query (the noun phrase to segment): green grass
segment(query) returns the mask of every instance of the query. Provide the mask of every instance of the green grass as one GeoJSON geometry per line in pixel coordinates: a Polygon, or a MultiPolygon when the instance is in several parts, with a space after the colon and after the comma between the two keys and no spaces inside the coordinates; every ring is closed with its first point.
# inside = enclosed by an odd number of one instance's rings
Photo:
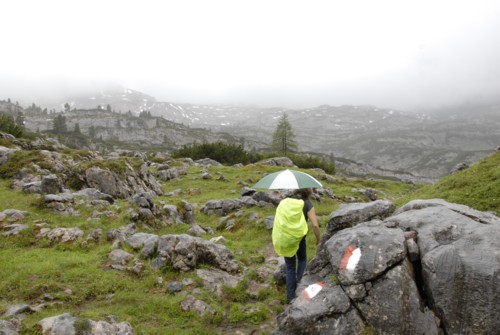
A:
{"type": "Polygon", "coordinates": [[[43,162],[43,155],[38,150],[30,151],[22,150],[18,150],[10,156],[8,161],[4,164],[0,165],[0,178],[10,178],[20,171],[23,168],[28,166],[32,163],[37,163],[39,164],[43,162]]]}
{"type": "Polygon", "coordinates": [[[497,152],[472,165],[468,169],[457,172],[452,175],[443,178],[434,184],[430,185],[421,185],[416,191],[397,200],[397,205],[402,205],[413,199],[424,199],[441,198],[447,201],[466,205],[481,211],[493,210],[500,216],[500,153],[497,152]]]}

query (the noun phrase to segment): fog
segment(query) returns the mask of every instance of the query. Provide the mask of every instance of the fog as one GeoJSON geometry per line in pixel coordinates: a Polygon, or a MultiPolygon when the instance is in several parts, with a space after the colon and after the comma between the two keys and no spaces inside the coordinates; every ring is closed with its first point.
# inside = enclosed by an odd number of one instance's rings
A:
{"type": "Polygon", "coordinates": [[[140,91],[163,101],[199,103],[227,103],[300,108],[322,105],[365,104],[408,110],[439,107],[467,102],[496,99],[500,94],[500,1],[472,1],[328,1],[259,0],[249,1],[219,0],[147,1],[53,1],[17,0],[2,2],[0,70],[0,98],[29,103],[101,89],[111,83],[140,91]]]}

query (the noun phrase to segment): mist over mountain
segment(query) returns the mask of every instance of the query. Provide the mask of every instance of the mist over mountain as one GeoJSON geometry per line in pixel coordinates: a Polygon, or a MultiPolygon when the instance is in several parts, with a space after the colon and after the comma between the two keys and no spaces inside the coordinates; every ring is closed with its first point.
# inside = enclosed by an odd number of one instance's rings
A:
{"type": "MultiPolygon", "coordinates": [[[[100,128],[103,136],[128,142],[148,143],[160,145],[168,139],[169,148],[178,147],[196,140],[213,140],[222,139],[244,144],[247,150],[269,150],[272,136],[279,117],[286,113],[294,129],[300,152],[319,154],[328,159],[334,159],[340,171],[348,175],[373,176],[420,182],[431,182],[449,173],[458,164],[475,162],[500,146],[500,102],[469,103],[432,111],[428,109],[421,113],[366,105],[348,105],[336,106],[324,105],[308,108],[261,107],[253,105],[176,103],[160,101],[150,95],[118,85],[99,86],[94,91],[84,90],[62,98],[56,95],[45,97],[49,104],[41,106],[59,113],[67,102],[73,112],[66,115],[71,128],[76,121],[85,133],[91,125],[100,128]],[[158,122],[150,121],[148,131],[124,129],[116,126],[126,122],[109,119],[125,114],[138,115],[144,111],[172,122],[165,130],[153,129],[158,122]],[[206,129],[212,132],[194,135],[189,129],[206,129]],[[79,110],[95,110],[100,105],[102,117],[97,113],[84,113],[79,110]],[[108,109],[118,114],[103,114],[108,109]]],[[[51,129],[51,119],[42,117],[36,121],[31,120],[26,123],[34,130],[51,129]]]]}

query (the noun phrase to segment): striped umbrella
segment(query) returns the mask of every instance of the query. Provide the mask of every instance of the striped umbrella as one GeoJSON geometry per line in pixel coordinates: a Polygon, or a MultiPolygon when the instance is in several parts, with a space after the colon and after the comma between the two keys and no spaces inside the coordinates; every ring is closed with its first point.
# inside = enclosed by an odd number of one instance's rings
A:
{"type": "Polygon", "coordinates": [[[278,189],[290,189],[313,188],[323,188],[322,184],[316,179],[310,175],[306,173],[300,171],[292,170],[287,169],[287,170],[275,172],[265,176],[253,186],[255,188],[278,189]]]}

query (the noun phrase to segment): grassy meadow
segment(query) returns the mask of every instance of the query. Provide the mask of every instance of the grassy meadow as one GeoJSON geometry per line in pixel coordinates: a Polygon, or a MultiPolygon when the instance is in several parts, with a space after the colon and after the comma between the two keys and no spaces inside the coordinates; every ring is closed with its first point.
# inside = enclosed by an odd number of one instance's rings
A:
{"type": "MultiPolygon", "coordinates": [[[[220,216],[206,215],[199,210],[208,200],[240,197],[241,181],[253,185],[265,174],[283,169],[256,164],[242,167],[214,166],[207,169],[213,179],[202,179],[202,166],[188,166],[188,173],[175,180],[162,182],[165,194],[179,189],[182,193],[155,197],[155,203],[161,207],[165,204],[178,205],[183,199],[192,204],[195,211],[195,221],[202,226],[214,228],[215,235],[205,235],[206,240],[221,235],[228,241],[223,243],[234,253],[244,278],[236,288],[225,287],[221,299],[207,290],[194,272],[180,273],[168,267],[158,270],[151,268],[146,260],[144,270],[139,274],[110,270],[108,256],[112,244],[104,238],[109,229],[123,227],[131,222],[131,204],[123,200],[104,208],[89,207],[85,202],[74,206],[81,214],[77,216],[60,215],[41,205],[39,196],[12,189],[10,179],[0,179],[0,212],[8,208],[28,211],[22,222],[30,227],[18,236],[0,237],[0,316],[10,304],[23,303],[33,305],[44,303],[45,307],[35,313],[26,314],[21,334],[38,334],[35,324],[44,318],[66,313],[85,319],[106,320],[109,315],[115,316],[118,322],[129,321],[137,334],[235,334],[239,333],[268,334],[274,329],[276,315],[282,311],[286,300],[285,287],[276,284],[272,278],[258,278],[256,271],[272,249],[271,232],[264,227],[263,219],[274,214],[274,207],[245,207],[241,216],[233,218],[238,222],[232,231],[218,230],[220,216]],[[51,228],[60,227],[79,227],[86,234],[97,228],[104,229],[100,242],[82,245],[78,242],[66,244],[53,244],[35,237],[40,225],[51,228]],[[188,294],[193,294],[216,310],[217,314],[200,316],[196,312],[181,312],[180,303],[188,294]],[[181,281],[185,278],[193,279],[196,284],[184,287],[180,293],[170,293],[165,286],[171,281],[181,281]],[[247,295],[246,286],[250,280],[259,280],[269,285],[255,296],[247,295]],[[115,215],[95,215],[95,211],[102,212],[112,210],[115,215]],[[248,219],[250,213],[258,213],[259,220],[248,219]]],[[[500,211],[500,154],[496,153],[468,169],[444,178],[433,185],[414,185],[392,181],[337,178],[333,184],[321,179],[318,171],[302,170],[319,178],[326,188],[331,188],[338,198],[349,196],[370,201],[355,189],[372,188],[377,190],[379,199],[389,199],[399,206],[412,199],[438,197],[465,204],[478,209],[500,211]]],[[[326,227],[329,215],[343,202],[325,197],[320,202],[313,201],[322,230],[326,227]]],[[[151,226],[138,224],[138,231],[153,233],[159,235],[188,233],[188,224],[158,225],[151,226]]],[[[310,231],[308,235],[308,257],[312,258],[316,251],[314,234],[310,231]]],[[[170,162],[171,167],[182,166],[182,159],[170,162]]],[[[123,249],[138,256],[132,249],[122,245],[123,249]]]]}

